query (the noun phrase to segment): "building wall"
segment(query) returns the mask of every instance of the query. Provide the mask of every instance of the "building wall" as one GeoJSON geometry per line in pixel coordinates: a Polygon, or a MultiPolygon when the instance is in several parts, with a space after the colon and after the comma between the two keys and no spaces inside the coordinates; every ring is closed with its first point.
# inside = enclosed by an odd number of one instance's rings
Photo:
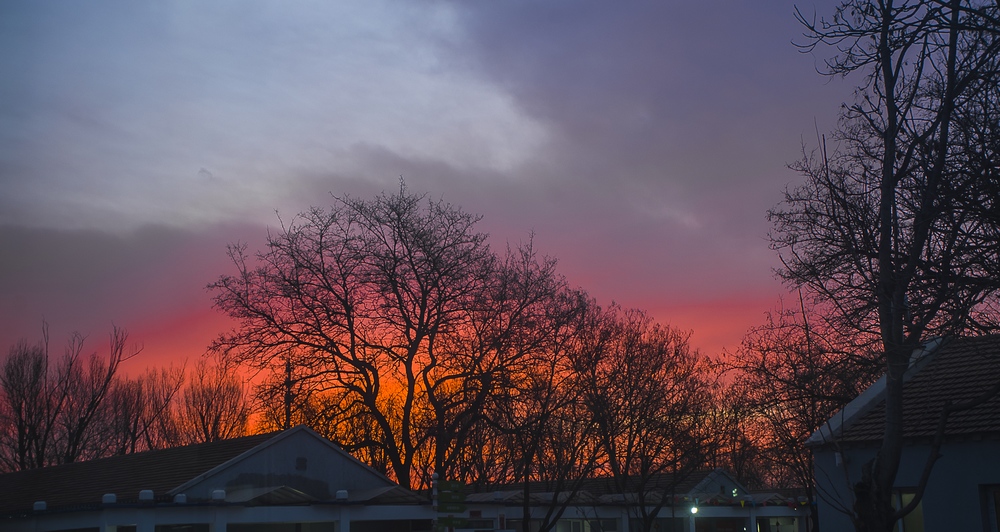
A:
{"type": "MultiPolygon", "coordinates": [[[[147,505],[126,505],[93,511],[44,513],[23,519],[0,521],[0,529],[4,532],[48,532],[92,528],[103,532],[114,531],[116,527],[128,527],[135,532],[167,532],[207,530],[211,532],[288,532],[292,530],[306,532],[359,532],[404,530],[413,532],[431,529],[431,520],[441,516],[429,506],[368,506],[356,504],[327,505],[255,506],[248,507],[230,504],[151,504],[147,505]]],[[[696,531],[703,532],[738,532],[756,522],[761,532],[803,532],[808,515],[806,509],[794,509],[786,506],[748,507],[707,506],[700,509],[694,521],[696,531]]],[[[571,532],[630,532],[638,524],[629,508],[622,506],[570,506],[563,515],[558,530],[571,532]],[[601,531],[593,523],[612,524],[601,531]]],[[[516,523],[522,522],[521,509],[508,505],[469,505],[477,521],[488,521],[497,527],[502,521],[506,529],[517,529],[516,523]]],[[[679,532],[690,532],[691,514],[686,507],[678,516],[679,532]]],[[[672,527],[661,527],[660,532],[672,532],[672,527]]],[[[665,518],[671,512],[667,509],[661,513],[665,518]]],[[[661,520],[660,525],[668,525],[670,520],[661,520]]],[[[545,511],[540,507],[536,517],[545,511]]]]}
{"type": "MultiPolygon", "coordinates": [[[[943,446],[940,459],[935,464],[922,503],[925,530],[984,530],[982,489],[986,486],[1000,485],[1000,441],[988,440],[947,444],[943,446]]],[[[862,465],[874,456],[875,448],[845,450],[842,466],[837,466],[835,454],[832,450],[815,452],[815,476],[818,487],[818,508],[822,530],[852,530],[852,524],[847,515],[837,511],[838,504],[851,508],[852,497],[849,486],[859,480],[862,465]]],[[[907,447],[904,451],[896,486],[902,490],[916,487],[929,452],[929,445],[907,447]]]]}

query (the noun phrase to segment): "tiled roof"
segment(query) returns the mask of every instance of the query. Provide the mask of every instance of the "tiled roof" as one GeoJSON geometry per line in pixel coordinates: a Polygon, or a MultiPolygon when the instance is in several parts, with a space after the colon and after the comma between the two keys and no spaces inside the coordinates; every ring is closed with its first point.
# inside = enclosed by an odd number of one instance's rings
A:
{"type": "MultiPolygon", "coordinates": [[[[904,384],[903,409],[904,437],[911,440],[934,437],[944,405],[949,401],[956,404],[978,398],[991,389],[1000,379],[1000,335],[957,338],[944,343],[929,362],[904,384]]],[[[991,398],[973,408],[950,413],[945,432],[946,436],[1000,435],[1000,394],[994,394],[991,398]]],[[[864,442],[881,440],[884,429],[885,405],[884,395],[868,412],[845,428],[840,438],[841,442],[864,442]]]]}
{"type": "Polygon", "coordinates": [[[30,511],[35,501],[45,500],[49,510],[86,506],[98,504],[105,493],[115,493],[119,502],[137,501],[140,490],[153,490],[156,499],[163,499],[168,491],[234,458],[274,437],[277,432],[214,442],[106,458],[0,475],[0,516],[30,511]]]}

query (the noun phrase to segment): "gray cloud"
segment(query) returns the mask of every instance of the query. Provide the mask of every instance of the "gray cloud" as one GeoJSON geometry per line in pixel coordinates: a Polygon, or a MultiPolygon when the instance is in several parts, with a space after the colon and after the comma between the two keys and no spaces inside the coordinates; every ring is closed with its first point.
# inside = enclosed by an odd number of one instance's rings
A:
{"type": "MultiPolygon", "coordinates": [[[[56,4],[8,2],[0,3],[0,188],[0,244],[18,256],[0,259],[0,291],[15,296],[1,303],[4,338],[34,330],[41,315],[72,328],[102,329],[123,315],[143,319],[204,309],[204,284],[225,270],[224,242],[263,235],[262,225],[275,223],[274,209],[286,217],[341,194],[364,196],[395,189],[401,174],[413,191],[429,193],[482,215],[496,246],[535,234],[540,251],[558,257],[566,275],[604,300],[671,311],[657,317],[689,327],[683,309],[725,300],[773,301],[780,289],[769,273],[775,259],[767,249],[765,212],[796,177],[783,166],[798,156],[801,140],[832,126],[839,101],[850,97],[847,82],[826,82],[813,72],[815,58],[799,54],[789,43],[799,34],[789,2],[730,1],[625,3],[562,1],[533,2],[307,3],[295,8],[262,0],[257,2],[56,4]]],[[[829,12],[831,0],[822,0],[816,9],[829,12]]]]}
{"type": "MultiPolygon", "coordinates": [[[[0,345],[4,349],[20,338],[38,340],[43,320],[51,325],[53,342],[58,351],[64,338],[74,330],[103,342],[112,325],[126,327],[138,341],[149,341],[161,322],[210,313],[211,301],[205,285],[230,270],[225,253],[227,243],[242,239],[259,246],[264,236],[263,229],[232,225],[204,228],[199,233],[151,225],[121,235],[92,230],[40,229],[3,225],[0,231],[0,292],[0,345]]],[[[195,351],[177,354],[182,357],[199,355],[212,337],[202,336],[195,351]]]]}

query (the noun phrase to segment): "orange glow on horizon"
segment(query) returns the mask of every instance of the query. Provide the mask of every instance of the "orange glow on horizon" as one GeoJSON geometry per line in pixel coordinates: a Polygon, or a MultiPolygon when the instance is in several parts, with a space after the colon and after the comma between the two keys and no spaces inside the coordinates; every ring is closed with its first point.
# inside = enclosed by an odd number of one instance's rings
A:
{"type": "Polygon", "coordinates": [[[184,314],[172,314],[156,320],[149,320],[133,324],[127,327],[130,335],[130,341],[142,345],[142,351],[140,355],[128,361],[123,367],[125,373],[132,375],[140,373],[147,368],[172,365],[179,366],[186,364],[190,367],[207,352],[208,345],[221,333],[234,326],[233,320],[212,309],[205,309],[184,314]]]}
{"type": "MultiPolygon", "coordinates": [[[[738,348],[747,330],[763,322],[765,311],[775,305],[773,296],[735,297],[731,299],[700,302],[688,302],[650,306],[647,310],[658,322],[691,332],[690,346],[705,356],[719,356],[726,350],[731,352],[738,348]]],[[[180,366],[186,361],[190,364],[206,354],[209,343],[221,333],[233,327],[236,322],[210,307],[183,314],[177,313],[125,325],[130,334],[130,341],[143,345],[142,353],[123,366],[127,374],[140,373],[148,367],[171,365],[180,366]]],[[[99,350],[104,346],[93,345],[99,350]]]]}
{"type": "Polygon", "coordinates": [[[721,356],[724,351],[732,352],[739,348],[743,338],[749,329],[763,323],[765,312],[775,304],[775,297],[771,295],[752,297],[735,297],[731,299],[700,302],[686,302],[679,304],[656,306],[649,309],[652,316],[662,323],[693,332],[690,339],[691,347],[697,349],[704,356],[721,356]]]}

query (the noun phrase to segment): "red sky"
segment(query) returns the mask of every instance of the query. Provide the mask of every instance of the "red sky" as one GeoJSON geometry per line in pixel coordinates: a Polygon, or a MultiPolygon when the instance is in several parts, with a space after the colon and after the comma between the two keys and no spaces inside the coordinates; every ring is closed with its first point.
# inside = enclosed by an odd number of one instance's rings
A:
{"type": "MultiPolygon", "coordinates": [[[[145,350],[135,366],[196,358],[228,322],[212,310],[207,284],[228,270],[225,244],[242,240],[258,246],[270,227],[313,205],[329,205],[331,194],[368,196],[395,188],[401,175],[409,188],[483,215],[481,226],[496,248],[534,235],[538,250],[559,259],[561,272],[600,300],[649,310],[658,320],[693,332],[692,344],[710,356],[736,347],[747,328],[758,324],[784,291],[771,274],[777,258],[768,249],[766,212],[798,178],[785,166],[816,142],[817,131],[832,129],[840,103],[850,97],[850,81],[824,79],[814,72],[823,54],[803,54],[790,43],[799,36],[791,2],[715,1],[630,4],[601,2],[325,3],[300,10],[256,1],[162,4],[3,2],[0,6],[0,268],[0,349],[23,337],[36,342],[44,319],[57,349],[74,329],[87,335],[93,348],[102,350],[112,323],[127,328],[145,350]]],[[[797,3],[804,13],[830,13],[832,1],[797,3]]]]}

